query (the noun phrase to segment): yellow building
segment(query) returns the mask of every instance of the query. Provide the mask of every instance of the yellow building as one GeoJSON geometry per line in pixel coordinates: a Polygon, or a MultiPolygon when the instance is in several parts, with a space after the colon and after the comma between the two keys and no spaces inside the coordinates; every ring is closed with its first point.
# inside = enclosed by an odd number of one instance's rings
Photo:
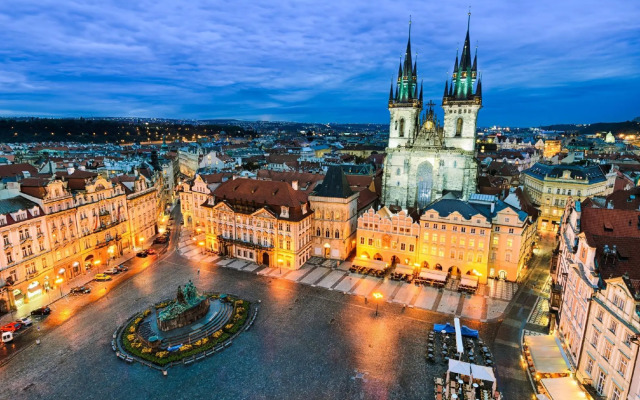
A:
{"type": "Polygon", "coordinates": [[[546,159],[552,158],[554,156],[560,153],[562,149],[562,141],[560,140],[545,140],[544,142],[543,157],[546,159]]]}
{"type": "Polygon", "coordinates": [[[313,245],[313,255],[315,256],[340,260],[345,260],[356,247],[356,240],[359,192],[354,192],[350,187],[346,177],[341,168],[337,166],[331,166],[322,182],[309,196],[310,207],[314,212],[313,245]]]}
{"type": "Polygon", "coordinates": [[[550,165],[537,163],[532,167],[523,172],[524,189],[533,202],[540,210],[540,217],[538,221],[538,230],[556,232],[566,203],[570,197],[578,200],[594,196],[606,196],[612,193],[616,176],[615,172],[605,173],[600,166],[560,165],[550,165]]]}
{"type": "Polygon", "coordinates": [[[158,186],[155,185],[143,175],[141,174],[136,177],[124,175],[119,176],[112,179],[113,182],[120,185],[126,194],[127,208],[128,212],[129,234],[133,248],[140,249],[150,244],[150,240],[157,232],[159,218],[162,218],[163,206],[159,204],[159,193],[158,186]]]}
{"type": "Polygon", "coordinates": [[[49,240],[44,213],[40,206],[32,201],[20,196],[16,196],[0,200],[0,236],[2,240],[3,251],[0,257],[0,282],[7,285],[6,298],[1,300],[0,309],[5,310],[18,307],[44,294],[56,285],[50,254],[49,240]]]}
{"type": "Polygon", "coordinates": [[[72,278],[82,273],[80,253],[80,246],[78,241],[77,218],[73,194],[67,189],[67,183],[59,178],[55,179],[43,178],[29,178],[20,182],[21,195],[39,204],[46,216],[46,230],[49,234],[51,246],[51,255],[54,263],[53,270],[64,279],[72,278]]]}
{"type": "Polygon", "coordinates": [[[520,278],[525,264],[530,256],[530,248],[527,243],[535,236],[535,226],[532,221],[533,217],[523,211],[492,196],[484,195],[472,195],[469,201],[458,200],[449,194],[428,206],[421,216],[409,215],[405,209],[395,213],[384,207],[376,213],[371,209],[358,219],[358,257],[371,258],[394,264],[399,263],[423,269],[447,270],[454,278],[463,275],[476,275],[481,283],[486,283],[487,278],[497,278],[514,281],[520,278]]]}

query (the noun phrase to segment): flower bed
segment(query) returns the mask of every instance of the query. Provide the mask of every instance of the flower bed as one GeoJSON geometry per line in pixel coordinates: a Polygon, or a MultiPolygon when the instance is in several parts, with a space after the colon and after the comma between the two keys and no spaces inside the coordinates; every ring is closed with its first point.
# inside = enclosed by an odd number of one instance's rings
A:
{"type": "MultiPolygon", "coordinates": [[[[121,342],[124,349],[130,354],[148,361],[160,366],[184,359],[211,349],[225,342],[242,329],[247,320],[250,309],[250,303],[245,300],[235,299],[228,295],[227,301],[233,302],[234,308],[232,316],[227,324],[222,329],[217,331],[212,334],[193,343],[183,345],[178,351],[172,352],[164,350],[154,350],[147,346],[137,339],[136,333],[139,326],[144,317],[149,316],[152,311],[148,309],[134,317],[125,327],[121,336],[121,342]]],[[[217,298],[217,295],[213,295],[212,298],[217,298]]],[[[160,303],[161,306],[166,304],[160,303]]]]}

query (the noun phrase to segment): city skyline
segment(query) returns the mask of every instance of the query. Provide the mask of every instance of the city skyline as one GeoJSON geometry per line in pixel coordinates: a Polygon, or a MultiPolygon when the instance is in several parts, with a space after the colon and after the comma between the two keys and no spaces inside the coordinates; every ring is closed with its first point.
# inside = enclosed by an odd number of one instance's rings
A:
{"type": "MultiPolygon", "coordinates": [[[[413,56],[417,56],[419,80],[424,81],[425,98],[440,103],[445,81],[451,74],[457,46],[461,48],[466,29],[468,4],[452,2],[434,8],[414,2],[401,7],[387,1],[368,8],[363,4],[326,3],[315,5],[283,2],[276,5],[246,3],[223,9],[201,3],[177,6],[163,1],[150,8],[132,3],[123,8],[115,3],[76,4],[8,2],[0,15],[3,25],[0,70],[0,115],[57,117],[123,116],[209,119],[226,118],[324,122],[383,123],[388,121],[387,104],[389,83],[406,46],[409,14],[413,22],[411,28],[413,56]]],[[[531,126],[555,123],[586,123],[627,120],[638,116],[632,90],[640,81],[629,73],[640,61],[638,46],[640,11],[621,0],[604,5],[574,1],[561,4],[538,2],[525,10],[501,1],[471,7],[471,42],[478,45],[478,70],[483,78],[484,107],[477,124],[531,126]]]]}

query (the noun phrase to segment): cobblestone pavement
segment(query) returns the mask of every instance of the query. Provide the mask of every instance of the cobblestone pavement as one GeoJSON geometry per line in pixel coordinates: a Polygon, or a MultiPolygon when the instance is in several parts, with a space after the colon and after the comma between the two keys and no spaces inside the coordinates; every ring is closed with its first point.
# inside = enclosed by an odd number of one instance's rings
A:
{"type": "MultiPolygon", "coordinates": [[[[428,333],[433,323],[451,321],[436,313],[415,309],[404,309],[397,304],[381,303],[379,317],[375,317],[375,303],[339,292],[255,274],[248,274],[230,267],[223,268],[213,263],[188,261],[176,254],[170,254],[167,258],[141,270],[111,289],[109,293],[76,310],[57,326],[53,324],[40,332],[41,345],[27,347],[0,369],[3,380],[3,393],[13,398],[87,398],[106,399],[138,396],[157,399],[172,398],[261,399],[281,398],[400,399],[429,398],[433,395],[433,376],[442,373],[444,365],[428,364],[424,358],[428,333]],[[110,348],[111,332],[130,315],[174,293],[176,287],[191,278],[200,289],[233,293],[251,300],[262,299],[257,319],[251,330],[240,335],[230,348],[207,360],[184,367],[171,368],[167,377],[140,365],[129,365],[117,359],[110,348]]],[[[490,344],[496,326],[463,319],[464,324],[479,330],[482,337],[490,344]]],[[[61,302],[54,315],[62,316],[69,312],[61,302]]]]}
{"type": "Polygon", "coordinates": [[[336,290],[348,294],[370,298],[373,292],[382,292],[384,301],[402,304],[411,308],[415,307],[461,317],[477,319],[483,322],[501,317],[518,287],[517,283],[490,279],[487,285],[480,285],[475,295],[459,294],[457,288],[459,280],[450,278],[444,290],[428,286],[416,286],[409,283],[371,277],[347,272],[352,263],[313,257],[299,269],[295,271],[258,265],[248,260],[231,258],[223,260],[216,255],[205,253],[198,247],[189,231],[184,231],[179,246],[180,254],[192,261],[205,262],[216,262],[225,267],[275,278],[279,278],[316,287],[321,287],[330,291],[336,290]]]}

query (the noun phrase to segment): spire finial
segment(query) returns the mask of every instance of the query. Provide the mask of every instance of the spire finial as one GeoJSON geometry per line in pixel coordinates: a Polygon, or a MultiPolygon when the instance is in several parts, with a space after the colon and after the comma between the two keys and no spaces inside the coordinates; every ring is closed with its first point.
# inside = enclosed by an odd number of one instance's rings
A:
{"type": "Polygon", "coordinates": [[[412,22],[411,20],[411,16],[410,14],[409,23],[409,37],[410,39],[411,27],[412,22]]]}
{"type": "Polygon", "coordinates": [[[469,6],[468,17],[468,29],[469,31],[470,24],[471,8],[471,6],[469,6]]]}

